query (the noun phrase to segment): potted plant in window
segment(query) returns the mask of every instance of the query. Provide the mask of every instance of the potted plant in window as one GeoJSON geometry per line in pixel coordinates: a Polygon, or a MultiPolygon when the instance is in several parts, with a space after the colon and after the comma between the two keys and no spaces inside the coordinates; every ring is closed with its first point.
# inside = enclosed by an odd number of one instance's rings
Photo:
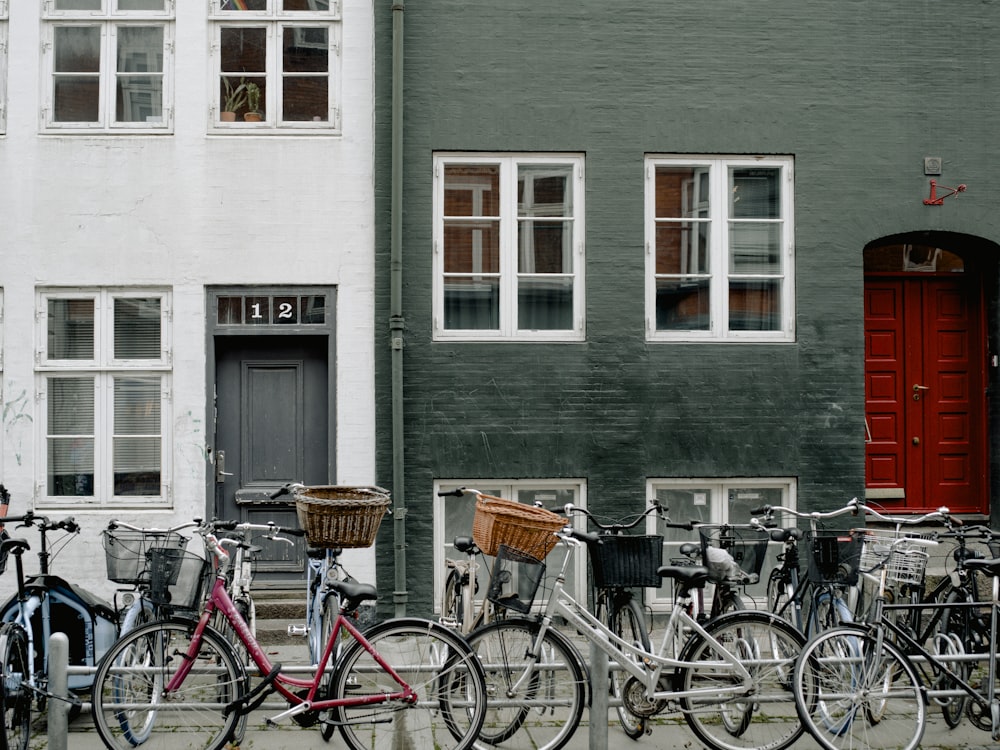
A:
{"type": "Polygon", "coordinates": [[[246,85],[247,106],[248,110],[244,115],[244,121],[258,122],[262,121],[262,114],[260,110],[260,102],[261,92],[259,86],[253,82],[248,82],[246,85]]]}
{"type": "Polygon", "coordinates": [[[231,77],[223,77],[223,82],[225,89],[225,97],[220,115],[220,120],[224,122],[231,122],[235,121],[237,111],[246,105],[248,100],[247,91],[247,86],[245,79],[241,79],[238,85],[234,86],[231,77]]]}

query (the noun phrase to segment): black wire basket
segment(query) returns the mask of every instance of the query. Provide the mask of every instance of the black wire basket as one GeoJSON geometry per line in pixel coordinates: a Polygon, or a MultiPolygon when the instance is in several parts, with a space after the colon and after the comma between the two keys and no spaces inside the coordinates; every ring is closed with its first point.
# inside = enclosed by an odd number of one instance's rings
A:
{"type": "Polygon", "coordinates": [[[545,563],[540,559],[503,544],[498,549],[495,558],[492,575],[486,597],[496,605],[525,614],[530,612],[537,591],[545,573],[545,563]]]}
{"type": "Polygon", "coordinates": [[[152,549],[150,555],[150,598],[154,605],[168,607],[174,610],[197,611],[207,595],[209,586],[213,579],[211,565],[205,558],[187,551],[169,548],[152,549]]]}
{"type": "Polygon", "coordinates": [[[705,525],[698,526],[702,549],[702,563],[709,570],[709,579],[716,582],[733,581],[743,584],[751,584],[759,582],[761,572],[768,549],[769,535],[766,530],[725,524],[717,525],[705,525]]]}
{"type": "Polygon", "coordinates": [[[808,577],[814,583],[830,585],[854,585],[858,582],[863,540],[861,535],[852,530],[847,531],[821,531],[807,533],[808,567],[808,577]]]}
{"type": "Polygon", "coordinates": [[[602,588],[658,587],[661,583],[661,579],[657,571],[662,564],[663,546],[663,537],[659,535],[601,535],[597,543],[589,545],[590,557],[595,587],[602,588]]]}
{"type": "Polygon", "coordinates": [[[154,549],[165,548],[183,550],[189,539],[176,532],[153,532],[118,528],[105,530],[101,535],[105,551],[107,578],[114,582],[126,585],[149,584],[150,570],[149,552],[154,549]]]}

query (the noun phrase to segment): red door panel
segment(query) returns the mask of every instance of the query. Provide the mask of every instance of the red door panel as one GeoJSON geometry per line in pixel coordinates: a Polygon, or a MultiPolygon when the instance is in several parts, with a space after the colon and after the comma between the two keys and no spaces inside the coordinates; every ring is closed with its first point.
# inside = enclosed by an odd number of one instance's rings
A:
{"type": "Polygon", "coordinates": [[[905,459],[903,441],[905,421],[902,383],[904,355],[902,288],[891,282],[865,285],[865,350],[866,412],[869,432],[866,455],[866,474],[868,487],[902,489],[905,485],[905,459]]]}
{"type": "Polygon", "coordinates": [[[963,279],[924,276],[904,279],[868,279],[865,290],[866,410],[869,431],[866,454],[867,487],[878,492],[879,502],[891,508],[919,512],[947,504],[953,511],[986,512],[986,405],[983,368],[985,361],[980,295],[963,279]]]}

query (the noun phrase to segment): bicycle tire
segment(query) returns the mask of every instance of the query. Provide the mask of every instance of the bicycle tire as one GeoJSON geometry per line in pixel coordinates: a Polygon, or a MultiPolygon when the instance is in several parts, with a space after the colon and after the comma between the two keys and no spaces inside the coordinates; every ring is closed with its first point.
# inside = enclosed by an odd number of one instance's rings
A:
{"type": "Polygon", "coordinates": [[[704,699],[689,697],[680,699],[681,709],[690,728],[707,746],[721,750],[783,750],[797,741],[804,731],[790,700],[793,665],[804,644],[804,638],[798,630],[776,615],[752,610],[745,610],[718,617],[705,626],[711,640],[695,633],[681,649],[680,659],[693,664],[679,668],[674,688],[681,691],[731,689],[737,679],[736,674],[718,667],[723,658],[720,646],[740,660],[754,678],[746,698],[713,696],[710,691],[704,699]],[[698,661],[713,662],[709,669],[698,669],[698,661]]]}
{"type": "Polygon", "coordinates": [[[914,750],[919,746],[926,722],[926,708],[922,699],[920,679],[910,661],[896,645],[886,638],[878,638],[878,631],[846,626],[827,631],[810,640],[803,650],[796,666],[793,684],[796,708],[803,725],[824,749],[833,750],[892,747],[901,750],[914,750]]]}
{"type": "Polygon", "coordinates": [[[767,599],[769,611],[797,628],[799,624],[796,620],[791,583],[787,580],[784,569],[776,568],[770,574],[767,586],[767,599]]]}
{"type": "Polygon", "coordinates": [[[836,594],[829,588],[824,586],[815,591],[812,601],[813,611],[809,616],[810,628],[809,636],[854,622],[853,615],[843,598],[836,594]]]}
{"type": "MultiPolygon", "coordinates": [[[[933,650],[962,680],[968,682],[973,666],[967,661],[947,662],[947,656],[965,652],[965,646],[973,637],[970,632],[971,626],[971,610],[965,607],[943,608],[943,615],[938,625],[938,632],[934,637],[933,650]]],[[[944,719],[949,728],[956,728],[961,722],[970,696],[963,694],[942,699],[935,699],[941,706],[944,719]]],[[[945,604],[957,604],[969,601],[967,592],[962,589],[951,589],[945,600],[945,604]]],[[[935,681],[935,689],[950,689],[958,687],[956,682],[945,674],[941,674],[935,681]]]]}
{"type": "Polygon", "coordinates": [[[402,618],[387,621],[366,631],[367,644],[357,641],[346,649],[331,680],[330,696],[336,699],[362,699],[399,691],[399,685],[372,658],[369,648],[374,648],[416,692],[416,702],[388,701],[333,708],[332,719],[339,727],[345,741],[354,750],[367,750],[371,748],[406,747],[415,750],[466,750],[476,741],[486,713],[487,697],[483,670],[468,644],[450,629],[429,620],[402,618]]]}
{"type": "MultiPolygon", "coordinates": [[[[630,591],[613,599],[613,608],[607,622],[609,628],[615,635],[647,652],[651,651],[650,639],[645,622],[645,615],[640,604],[630,591]]],[[[631,713],[624,705],[618,705],[616,709],[620,725],[627,736],[633,739],[639,739],[646,732],[646,718],[631,713]]],[[[614,697],[621,700],[624,686],[630,675],[613,666],[610,677],[611,692],[614,697]]]]}
{"type": "Polygon", "coordinates": [[[456,569],[451,568],[447,576],[442,597],[441,617],[444,621],[456,623],[458,630],[462,633],[464,624],[463,620],[464,606],[464,588],[462,584],[462,576],[456,569]]]}
{"type": "MultiPolygon", "coordinates": [[[[339,601],[336,593],[330,592],[323,598],[321,610],[320,626],[321,640],[324,647],[329,640],[333,630],[339,610],[339,601]]],[[[323,740],[329,742],[335,730],[335,725],[331,720],[322,724],[320,729],[323,740]]],[[[337,663],[340,651],[340,644],[337,644],[329,662],[327,668],[337,663]]],[[[321,684],[321,689],[324,693],[329,694],[331,676],[325,676],[321,684]]],[[[322,646],[320,652],[312,663],[317,664],[322,656],[322,646]]]]}
{"type": "Polygon", "coordinates": [[[238,711],[225,712],[226,707],[249,690],[249,681],[237,655],[228,641],[210,627],[205,629],[195,665],[179,689],[172,694],[170,700],[163,700],[163,689],[182,659],[178,654],[186,652],[197,624],[191,620],[175,619],[155,622],[133,631],[117,642],[108,652],[97,670],[92,697],[95,727],[106,747],[116,750],[129,750],[140,744],[146,750],[177,747],[189,738],[205,750],[221,750],[238,729],[242,716],[238,711]]]}
{"type": "Polygon", "coordinates": [[[3,730],[0,734],[0,749],[5,750],[26,750],[30,739],[32,692],[24,682],[29,675],[31,669],[28,656],[27,636],[21,627],[13,623],[5,623],[0,630],[0,656],[2,660],[3,674],[0,680],[0,704],[2,708],[3,730]]]}
{"type": "Polygon", "coordinates": [[[529,654],[539,634],[540,623],[522,618],[508,618],[479,628],[467,637],[484,668],[490,701],[480,739],[485,744],[510,750],[558,750],[568,742],[579,724],[587,699],[588,673],[580,653],[565,636],[552,628],[547,629],[541,644],[540,659],[530,658],[532,666],[529,676],[529,654]],[[514,685],[523,677],[522,685],[514,685]]]}

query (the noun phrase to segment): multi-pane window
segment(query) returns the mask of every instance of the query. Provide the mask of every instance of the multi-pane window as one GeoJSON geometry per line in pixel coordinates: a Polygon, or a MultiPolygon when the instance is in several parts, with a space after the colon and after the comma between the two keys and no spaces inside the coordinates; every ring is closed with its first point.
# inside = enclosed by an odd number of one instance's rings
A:
{"type": "Polygon", "coordinates": [[[579,340],[583,335],[583,215],[583,157],[570,155],[491,156],[437,155],[434,161],[435,209],[434,240],[434,333],[437,338],[579,340]]]}
{"type": "Polygon", "coordinates": [[[169,298],[163,291],[94,291],[45,291],[39,297],[41,327],[38,358],[38,388],[40,393],[44,450],[39,486],[42,502],[78,502],[101,505],[124,504],[159,505],[168,503],[168,445],[170,360],[169,337],[169,298]]]}
{"type": "MultiPolygon", "coordinates": [[[[738,478],[734,479],[654,479],[647,482],[647,496],[658,501],[673,522],[684,523],[695,521],[707,524],[748,524],[753,515],[751,511],[766,505],[796,509],[796,486],[794,480],[785,478],[759,479],[738,478]]],[[[689,542],[701,543],[700,533],[665,527],[662,520],[651,516],[648,521],[648,533],[662,535],[664,539],[663,559],[665,563],[675,558],[682,558],[679,551],[682,544],[689,542]]],[[[766,601],[767,572],[777,564],[776,555],[783,551],[780,544],[770,543],[759,583],[747,587],[748,598],[766,601]]],[[[673,595],[672,582],[666,581],[660,588],[652,590],[647,599],[655,609],[668,609],[673,595]]],[[[788,518],[776,516],[774,521],[783,526],[794,526],[797,520],[789,514],[788,518]]],[[[712,590],[705,593],[705,601],[709,603],[712,590]]]]}
{"type": "MultiPolygon", "coordinates": [[[[471,536],[475,514],[475,496],[467,494],[462,497],[440,497],[437,493],[454,490],[458,487],[473,487],[484,493],[528,504],[539,502],[544,508],[560,508],[569,503],[586,508],[586,487],[584,483],[570,480],[521,480],[517,481],[480,479],[464,481],[441,481],[434,485],[434,599],[436,609],[440,607],[442,591],[447,573],[446,559],[464,559],[464,555],[454,550],[454,538],[460,536],[471,536]]],[[[566,589],[576,596],[579,591],[586,598],[586,567],[587,557],[585,551],[576,553],[567,572],[566,589]]],[[[545,557],[545,563],[549,571],[558,571],[565,560],[566,548],[560,544],[545,557]]],[[[479,583],[477,605],[488,589],[490,571],[482,568],[478,571],[479,583]]],[[[581,516],[574,521],[581,528],[585,528],[586,519],[581,516]]]]}
{"type": "Polygon", "coordinates": [[[677,340],[791,340],[794,333],[792,162],[791,158],[725,158],[651,157],[647,159],[646,183],[647,247],[647,326],[650,339],[677,340]]]}
{"type": "Polygon", "coordinates": [[[327,132],[340,128],[339,80],[341,20],[338,0],[211,0],[214,39],[215,101],[212,119],[213,127],[255,131],[280,129],[319,129],[327,132]]]}
{"type": "Polygon", "coordinates": [[[174,0],[48,0],[43,4],[44,30],[43,54],[45,74],[43,123],[49,128],[95,131],[148,130],[163,132],[172,126],[172,109],[170,104],[173,39],[174,0]]]}

